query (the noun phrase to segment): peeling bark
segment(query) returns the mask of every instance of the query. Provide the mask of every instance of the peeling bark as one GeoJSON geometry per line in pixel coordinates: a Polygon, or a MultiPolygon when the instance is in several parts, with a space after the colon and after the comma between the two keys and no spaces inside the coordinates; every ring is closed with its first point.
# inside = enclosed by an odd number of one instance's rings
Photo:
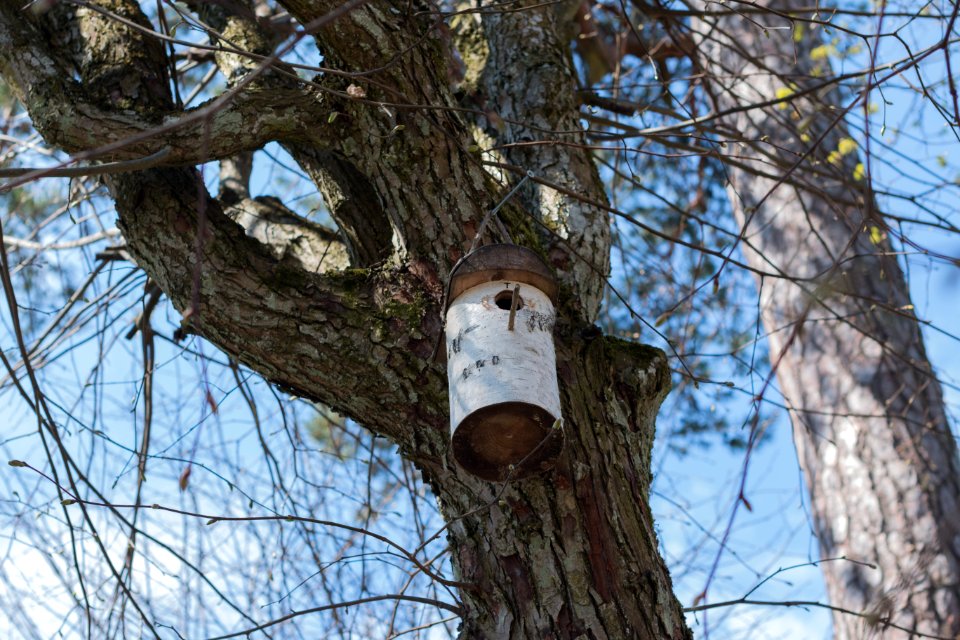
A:
{"type": "MultiPolygon", "coordinates": [[[[466,104],[487,114],[480,124],[485,137],[495,143],[496,155],[541,179],[582,195],[586,200],[606,202],[606,195],[589,152],[579,120],[579,99],[565,30],[574,14],[564,12],[569,2],[500,14],[496,12],[463,14],[458,22],[458,42],[466,67],[466,104]]],[[[531,185],[522,195],[525,207],[541,221],[540,234],[553,264],[584,294],[577,300],[586,319],[595,320],[609,268],[610,234],[605,212],[543,184],[531,185]]],[[[491,2],[463,3],[464,8],[491,6],[491,2]]]]}

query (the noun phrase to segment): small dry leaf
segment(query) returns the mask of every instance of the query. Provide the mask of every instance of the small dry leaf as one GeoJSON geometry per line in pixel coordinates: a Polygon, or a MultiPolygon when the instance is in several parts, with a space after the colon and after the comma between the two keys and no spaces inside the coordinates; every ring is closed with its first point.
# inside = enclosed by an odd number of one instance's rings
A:
{"type": "Polygon", "coordinates": [[[490,124],[498,130],[501,134],[506,132],[507,127],[505,122],[501,116],[497,113],[491,110],[486,110],[485,114],[490,124]]]}
{"type": "Polygon", "coordinates": [[[363,88],[355,84],[351,84],[347,87],[346,92],[350,97],[355,98],[366,98],[366,92],[363,88]]]}
{"type": "Polygon", "coordinates": [[[212,394],[208,389],[205,394],[205,398],[207,403],[211,409],[212,413],[217,414],[218,410],[218,405],[212,394]]]}
{"type": "Polygon", "coordinates": [[[189,480],[192,470],[192,466],[187,466],[182,473],[179,478],[179,488],[182,493],[188,488],[189,484],[189,480]]]}

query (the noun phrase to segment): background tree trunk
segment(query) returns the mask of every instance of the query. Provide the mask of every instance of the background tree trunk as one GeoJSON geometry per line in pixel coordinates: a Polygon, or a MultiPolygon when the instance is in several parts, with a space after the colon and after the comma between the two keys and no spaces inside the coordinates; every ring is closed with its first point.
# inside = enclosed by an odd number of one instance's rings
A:
{"type": "MultiPolygon", "coordinates": [[[[769,337],[771,358],[791,414],[798,457],[811,495],[813,517],[823,557],[851,560],[822,564],[831,604],[868,617],[834,614],[836,638],[908,638],[912,631],[952,638],[960,634],[960,486],[956,443],[947,422],[940,386],[927,359],[905,280],[868,183],[857,179],[857,153],[846,150],[840,141],[849,141],[836,91],[817,89],[817,75],[830,76],[829,63],[810,59],[821,32],[805,29],[795,43],[793,22],[769,12],[763,16],[764,27],[733,12],[721,18],[692,20],[697,59],[705,72],[704,84],[713,99],[727,142],[720,151],[729,173],[729,193],[742,233],[741,245],[751,266],[780,271],[784,277],[759,281],[762,319],[769,337]],[[810,91],[786,104],[751,105],[810,91]]],[[[799,2],[766,2],[771,10],[799,7],[799,2]]]]}

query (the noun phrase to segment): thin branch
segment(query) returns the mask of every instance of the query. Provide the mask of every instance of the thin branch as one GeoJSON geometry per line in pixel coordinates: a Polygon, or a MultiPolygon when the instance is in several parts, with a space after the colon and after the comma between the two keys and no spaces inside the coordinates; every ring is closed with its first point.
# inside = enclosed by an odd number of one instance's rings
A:
{"type": "Polygon", "coordinates": [[[296,611],[256,627],[233,633],[210,638],[207,640],[223,640],[248,635],[252,633],[303,615],[375,602],[389,600],[406,601],[430,605],[454,613],[458,616],[462,615],[462,610],[457,606],[441,601],[429,598],[399,594],[375,596],[321,606],[300,611],[296,611]]]}

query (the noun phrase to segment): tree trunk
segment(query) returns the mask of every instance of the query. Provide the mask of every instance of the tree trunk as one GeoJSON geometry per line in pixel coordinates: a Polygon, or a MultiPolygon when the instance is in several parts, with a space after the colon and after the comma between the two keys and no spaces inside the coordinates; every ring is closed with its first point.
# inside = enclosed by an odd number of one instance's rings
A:
{"type": "MultiPolygon", "coordinates": [[[[822,557],[849,559],[822,564],[831,605],[862,615],[834,613],[836,638],[908,638],[914,632],[952,638],[960,634],[960,489],[956,443],[947,422],[940,385],[928,361],[906,284],[869,186],[857,176],[857,154],[844,150],[841,140],[849,140],[836,90],[816,87],[831,75],[828,64],[809,57],[820,32],[807,29],[796,43],[792,21],[764,13],[764,28],[733,11],[718,19],[693,19],[697,54],[727,142],[721,153],[728,167],[730,197],[742,232],[741,245],[751,266],[781,272],[783,277],[760,280],[761,315],[770,340],[771,358],[790,411],[798,456],[809,488],[822,557]],[[778,97],[789,97],[789,102],[750,108],[778,97]]],[[[767,2],[771,9],[796,8],[801,3],[767,2]]]]}
{"type": "Polygon", "coordinates": [[[559,365],[565,421],[565,451],[554,472],[503,487],[476,481],[457,469],[436,478],[434,485],[450,524],[450,538],[460,579],[474,585],[461,591],[468,614],[463,623],[462,638],[610,638],[674,639],[690,637],[670,589],[663,564],[657,555],[648,498],[651,479],[649,460],[655,404],[630,398],[662,398],[670,383],[662,352],[606,338],[585,339],[563,339],[559,365]]]}
{"type": "MultiPolygon", "coordinates": [[[[441,501],[462,599],[462,638],[611,638],[678,639],[691,637],[658,550],[649,506],[650,454],[656,410],[669,387],[669,371],[662,351],[603,337],[591,326],[602,286],[609,235],[605,216],[571,205],[552,191],[549,212],[508,204],[504,216],[510,236],[551,258],[566,286],[560,299],[556,337],[566,445],[555,471],[504,486],[480,481],[456,466],[450,453],[445,369],[431,357],[442,334],[441,313],[445,279],[504,190],[483,170],[448,84],[451,53],[432,17],[433,5],[419,2],[370,2],[313,31],[328,65],[343,73],[380,70],[366,75],[325,74],[306,87],[276,71],[243,86],[243,65],[222,54],[217,62],[240,73],[216,111],[175,113],[165,87],[166,53],[147,36],[101,11],[62,5],[40,18],[21,12],[17,1],[0,0],[0,55],[3,71],[47,141],[76,154],[94,140],[119,139],[171,121],[193,129],[196,143],[167,145],[166,167],[110,177],[108,183],[130,253],[186,316],[183,328],[202,335],[243,363],[301,396],[321,401],[398,444],[402,455],[417,464],[441,501]],[[224,188],[222,201],[208,194],[198,173],[185,165],[261,147],[261,123],[294,153],[331,203],[343,243],[333,261],[318,260],[291,232],[293,213],[282,209],[279,221],[234,210],[249,200],[243,189],[224,188]],[[566,250],[549,251],[527,216],[563,230],[566,250]],[[600,273],[576,262],[577,252],[599,252],[600,273]],[[74,37],[69,51],[59,46],[52,33],[74,37]],[[310,128],[274,119],[278,109],[310,128]],[[259,219],[255,231],[239,226],[248,216],[259,219]],[[337,269],[348,255],[354,268],[337,269]],[[264,244],[282,236],[282,248],[264,244]],[[95,132],[73,131],[78,122],[95,132]],[[291,104],[291,94],[311,98],[291,104]]],[[[293,0],[281,3],[303,26],[321,18],[340,3],[293,0]]],[[[602,198],[589,162],[563,179],[576,191],[602,198]]],[[[134,0],[106,0],[90,4],[138,23],[146,21],[134,0]]],[[[302,225],[314,248],[333,241],[328,231],[302,225]]],[[[576,125],[576,100],[564,93],[560,116],[576,125]]],[[[516,15],[528,20],[550,19],[552,7],[541,6],[516,15]]],[[[141,135],[128,145],[146,154],[163,147],[141,135]]],[[[101,150],[100,159],[129,157],[129,147],[101,150]]],[[[222,23],[236,41],[249,36],[235,24],[222,23]]],[[[545,174],[538,162],[557,162],[531,155],[529,169],[545,174]]],[[[569,76],[558,90],[573,91],[569,76]]],[[[517,105],[518,119],[532,113],[517,105]]]]}

